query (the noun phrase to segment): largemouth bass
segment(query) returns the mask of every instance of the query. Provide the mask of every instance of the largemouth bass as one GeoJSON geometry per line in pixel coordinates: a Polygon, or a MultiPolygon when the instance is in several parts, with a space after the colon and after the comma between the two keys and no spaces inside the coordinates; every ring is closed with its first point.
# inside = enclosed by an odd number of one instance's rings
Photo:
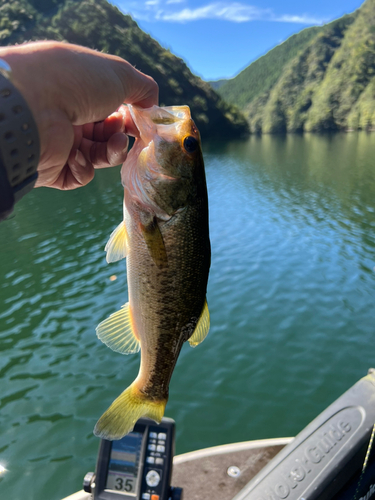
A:
{"type": "Polygon", "coordinates": [[[97,327],[97,336],[113,350],[126,354],[141,351],[141,362],[138,377],[112,404],[95,425],[94,433],[99,437],[111,440],[119,439],[132,430],[137,420],[144,415],[160,423],[168,399],[169,383],[183,343],[187,340],[193,348],[205,339],[209,329],[209,314],[206,298],[206,292],[210,261],[210,251],[207,192],[200,137],[187,106],[141,108],[129,106],[132,117],[140,133],[121,170],[122,182],[124,186],[124,219],[111,235],[106,247],[108,262],[114,262],[126,256],[129,302],[97,327]]]}

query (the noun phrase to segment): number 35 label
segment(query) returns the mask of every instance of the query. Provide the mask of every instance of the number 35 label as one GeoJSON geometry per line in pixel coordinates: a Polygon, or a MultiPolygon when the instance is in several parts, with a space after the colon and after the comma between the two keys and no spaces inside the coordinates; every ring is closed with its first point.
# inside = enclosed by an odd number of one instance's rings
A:
{"type": "Polygon", "coordinates": [[[108,476],[107,488],[110,489],[117,491],[121,491],[129,493],[133,493],[135,492],[136,482],[136,478],[132,478],[121,476],[115,476],[111,474],[109,478],[108,476]]]}

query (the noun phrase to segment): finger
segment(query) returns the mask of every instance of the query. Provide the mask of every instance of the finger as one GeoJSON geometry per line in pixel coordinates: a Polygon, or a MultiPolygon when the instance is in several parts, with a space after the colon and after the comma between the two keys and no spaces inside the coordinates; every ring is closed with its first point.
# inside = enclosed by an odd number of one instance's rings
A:
{"type": "Polygon", "coordinates": [[[124,125],[124,132],[128,135],[129,135],[133,137],[139,137],[139,132],[133,120],[130,112],[128,107],[126,106],[120,106],[119,110],[118,108],[118,113],[121,113],[124,125]]]}
{"type": "Polygon", "coordinates": [[[125,127],[124,122],[123,114],[119,112],[115,112],[108,117],[103,121],[95,123],[93,129],[92,140],[96,142],[104,142],[108,140],[112,135],[119,132],[123,132],[125,127]]]}
{"type": "Polygon", "coordinates": [[[118,73],[123,85],[125,93],[125,98],[123,102],[137,105],[146,108],[158,104],[159,96],[159,89],[158,85],[153,78],[137,70],[126,61],[121,60],[122,64],[120,67],[121,73],[118,73]],[[129,66],[125,68],[124,62],[129,66]]]}
{"type": "Polygon", "coordinates": [[[67,163],[62,167],[52,167],[43,172],[42,176],[38,177],[38,181],[35,187],[40,187],[42,186],[55,188],[61,190],[71,190],[88,184],[94,176],[94,169],[90,162],[87,162],[80,151],[75,150],[70,153],[67,163]]]}
{"type": "Polygon", "coordinates": [[[134,122],[128,107],[122,105],[116,112],[112,114],[103,121],[95,123],[91,128],[84,126],[84,137],[85,137],[94,141],[101,142],[107,141],[112,135],[118,132],[123,132],[133,137],[139,137],[139,132],[134,122]]]}
{"type": "Polygon", "coordinates": [[[78,126],[73,126],[73,131],[74,135],[73,144],[71,150],[75,150],[79,148],[80,143],[81,143],[84,132],[84,127],[78,126]]]}
{"type": "Polygon", "coordinates": [[[80,150],[72,150],[70,154],[68,159],[67,164],[64,168],[58,181],[61,186],[60,189],[74,189],[78,187],[83,186],[87,184],[93,179],[94,175],[94,169],[92,164],[85,157],[80,150]]]}
{"type": "Polygon", "coordinates": [[[111,136],[107,143],[107,158],[109,165],[115,166],[123,163],[126,159],[128,152],[129,143],[129,139],[127,135],[122,133],[118,133],[111,136]]]}
{"type": "Polygon", "coordinates": [[[61,169],[61,167],[57,166],[52,166],[39,171],[38,172],[38,177],[36,182],[35,187],[54,187],[54,184],[60,173],[61,169]]]}
{"type": "MultiPolygon", "coordinates": [[[[78,127],[79,128],[81,128],[82,132],[81,139],[83,138],[87,138],[91,140],[92,140],[93,136],[95,123],[88,123],[78,127]]],[[[80,144],[76,147],[79,148],[80,144]]]]}
{"type": "Polygon", "coordinates": [[[83,140],[81,144],[81,150],[85,156],[89,155],[90,160],[95,168],[104,168],[118,165],[124,162],[127,156],[129,140],[126,134],[122,133],[113,134],[107,142],[94,142],[83,140]]]}

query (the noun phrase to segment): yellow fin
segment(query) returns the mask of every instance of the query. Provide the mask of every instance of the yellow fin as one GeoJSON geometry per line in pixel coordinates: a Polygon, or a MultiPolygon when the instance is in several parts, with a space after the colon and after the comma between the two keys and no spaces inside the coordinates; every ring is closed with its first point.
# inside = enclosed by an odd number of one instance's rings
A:
{"type": "Polygon", "coordinates": [[[166,251],[162,235],[157,221],[155,217],[146,224],[141,223],[140,225],[142,232],[144,238],[151,256],[154,262],[158,268],[164,268],[168,266],[168,260],[166,251]]]}
{"type": "Polygon", "coordinates": [[[125,258],[128,252],[128,236],[126,226],[123,220],[112,233],[105,247],[105,251],[107,252],[106,259],[108,263],[112,263],[125,258]]]}
{"type": "Polygon", "coordinates": [[[162,419],[167,401],[153,401],[146,398],[140,392],[133,384],[124,391],[111,405],[98,421],[94,429],[94,434],[101,438],[109,440],[118,440],[133,430],[135,424],[139,418],[144,417],[150,418],[159,423],[162,419]]]}
{"type": "Polygon", "coordinates": [[[96,331],[97,335],[100,340],[114,351],[124,354],[129,354],[139,352],[140,348],[140,343],[133,331],[129,303],[127,303],[119,310],[111,315],[97,326],[96,331]]]}
{"type": "Polygon", "coordinates": [[[200,317],[198,321],[197,325],[192,336],[188,340],[191,347],[195,347],[203,341],[206,337],[208,333],[210,326],[210,317],[208,307],[207,300],[206,300],[200,317]]]}

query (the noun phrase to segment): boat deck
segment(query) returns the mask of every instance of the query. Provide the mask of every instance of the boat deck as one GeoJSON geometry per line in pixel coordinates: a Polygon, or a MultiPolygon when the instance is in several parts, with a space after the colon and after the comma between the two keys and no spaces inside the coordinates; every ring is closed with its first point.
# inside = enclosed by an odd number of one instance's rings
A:
{"type": "Polygon", "coordinates": [[[171,485],[183,488],[183,500],[202,500],[206,499],[225,500],[232,500],[235,496],[284,446],[290,442],[293,438],[281,438],[230,444],[201,450],[174,457],[173,471],[171,485]],[[233,467],[231,476],[227,471],[233,467]]]}

